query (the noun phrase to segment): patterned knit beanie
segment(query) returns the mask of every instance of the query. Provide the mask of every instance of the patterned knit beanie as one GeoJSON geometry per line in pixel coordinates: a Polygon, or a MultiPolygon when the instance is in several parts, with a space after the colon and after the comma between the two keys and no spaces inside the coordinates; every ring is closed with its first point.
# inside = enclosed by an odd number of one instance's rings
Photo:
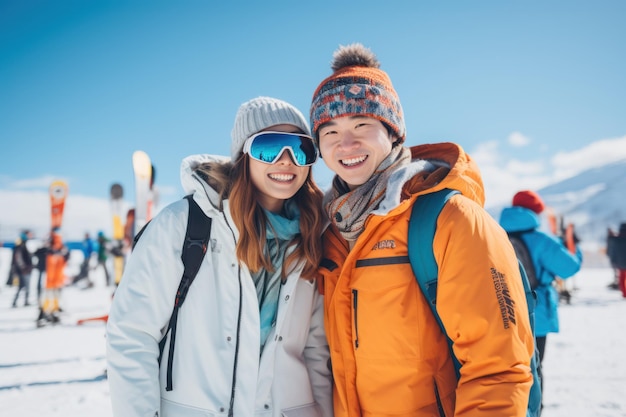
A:
{"type": "Polygon", "coordinates": [[[231,155],[233,162],[241,155],[245,141],[252,135],[270,127],[281,124],[288,124],[296,126],[301,129],[303,133],[310,135],[310,132],[307,121],[303,114],[297,108],[286,102],[278,99],[267,97],[258,97],[242,104],[239,108],[235,118],[235,122],[231,134],[232,139],[231,148],[231,155]]]}
{"type": "Polygon", "coordinates": [[[397,94],[387,73],[379,69],[380,63],[372,52],[361,44],[357,43],[347,46],[341,46],[333,55],[333,60],[331,67],[333,74],[321,82],[313,95],[310,116],[313,135],[317,138],[319,127],[337,117],[348,116],[363,116],[375,118],[387,125],[399,139],[398,143],[404,142],[406,131],[402,108],[397,94]]]}
{"type": "Polygon", "coordinates": [[[522,207],[529,209],[538,214],[540,214],[545,209],[545,205],[540,196],[536,193],[532,191],[528,190],[524,190],[515,194],[513,198],[512,205],[522,207]]]}

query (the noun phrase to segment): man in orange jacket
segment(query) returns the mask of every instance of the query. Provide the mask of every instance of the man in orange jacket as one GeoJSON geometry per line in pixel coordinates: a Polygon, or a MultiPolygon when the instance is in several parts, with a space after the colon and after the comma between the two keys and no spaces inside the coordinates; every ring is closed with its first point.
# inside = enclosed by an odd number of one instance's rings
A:
{"type": "Polygon", "coordinates": [[[325,296],[325,324],[330,348],[335,385],[335,416],[526,416],[530,388],[533,382],[530,365],[534,344],[523,287],[514,251],[504,231],[483,208],[484,192],[478,167],[459,145],[448,143],[404,147],[405,125],[400,102],[389,78],[372,52],[359,44],[339,48],[332,64],[333,74],[321,82],[313,96],[310,114],[313,134],[318,141],[323,160],[336,175],[325,199],[324,209],[331,223],[324,235],[324,258],[320,268],[325,296]],[[421,196],[445,188],[460,190],[444,207],[438,219],[433,249],[439,271],[437,309],[462,367],[457,379],[446,339],[417,284],[407,254],[408,223],[412,205],[421,196]]]}

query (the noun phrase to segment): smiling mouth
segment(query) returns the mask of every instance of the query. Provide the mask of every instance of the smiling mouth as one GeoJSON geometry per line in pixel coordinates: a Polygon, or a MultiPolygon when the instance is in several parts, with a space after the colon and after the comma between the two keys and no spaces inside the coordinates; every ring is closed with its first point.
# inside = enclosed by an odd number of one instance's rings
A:
{"type": "Polygon", "coordinates": [[[281,182],[288,182],[292,181],[295,177],[295,175],[293,174],[268,174],[269,178],[276,181],[281,182]]]}
{"type": "Polygon", "coordinates": [[[345,166],[349,167],[357,165],[361,163],[367,159],[367,157],[368,156],[364,155],[362,156],[346,159],[344,159],[340,160],[340,163],[345,166]]]}

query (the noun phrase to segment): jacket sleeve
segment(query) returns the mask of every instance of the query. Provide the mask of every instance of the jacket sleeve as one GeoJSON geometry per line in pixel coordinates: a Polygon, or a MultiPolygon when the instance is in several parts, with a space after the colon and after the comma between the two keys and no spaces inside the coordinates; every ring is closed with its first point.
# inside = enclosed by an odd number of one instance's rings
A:
{"type": "Polygon", "coordinates": [[[504,231],[482,207],[462,195],[453,197],[443,209],[437,222],[437,230],[433,246],[439,270],[439,282],[437,294],[437,308],[448,335],[454,342],[454,352],[461,364],[460,375],[456,392],[456,417],[482,416],[525,416],[533,378],[530,367],[530,360],[534,352],[534,339],[530,325],[524,291],[514,251],[504,231]]]}
{"type": "Polygon", "coordinates": [[[333,417],[332,376],[330,361],[330,355],[324,327],[323,296],[315,289],[314,296],[313,308],[310,327],[306,347],[305,345],[304,355],[308,370],[315,400],[322,410],[324,417],[333,417]]]}
{"type": "Polygon", "coordinates": [[[116,417],[142,417],[160,415],[159,350],[158,344],[169,321],[173,306],[175,294],[184,268],[180,259],[186,226],[187,216],[186,201],[182,200],[166,208],[152,220],[129,258],[122,278],[114,296],[107,325],[107,370],[113,413],[116,417]],[[178,211],[171,208],[178,204],[178,211]]]}
{"type": "Polygon", "coordinates": [[[537,252],[539,268],[543,271],[547,271],[550,277],[549,282],[545,282],[542,278],[542,283],[547,284],[551,283],[555,276],[563,278],[568,278],[577,273],[580,269],[582,261],[582,253],[577,246],[575,254],[570,253],[564,244],[557,238],[546,234],[542,232],[537,232],[536,238],[540,241],[537,252]]]}

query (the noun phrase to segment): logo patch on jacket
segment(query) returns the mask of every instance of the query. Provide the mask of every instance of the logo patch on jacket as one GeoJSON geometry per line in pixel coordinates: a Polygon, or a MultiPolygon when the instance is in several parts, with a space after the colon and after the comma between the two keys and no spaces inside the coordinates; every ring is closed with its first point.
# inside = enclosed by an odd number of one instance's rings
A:
{"type": "Polygon", "coordinates": [[[383,240],[378,242],[373,246],[371,250],[388,249],[395,249],[396,245],[394,240],[383,240]]]}
{"type": "Polygon", "coordinates": [[[509,289],[503,274],[498,271],[494,268],[491,268],[492,280],[493,280],[497,298],[505,329],[509,328],[511,324],[516,325],[515,312],[515,301],[511,298],[509,289]]]}

